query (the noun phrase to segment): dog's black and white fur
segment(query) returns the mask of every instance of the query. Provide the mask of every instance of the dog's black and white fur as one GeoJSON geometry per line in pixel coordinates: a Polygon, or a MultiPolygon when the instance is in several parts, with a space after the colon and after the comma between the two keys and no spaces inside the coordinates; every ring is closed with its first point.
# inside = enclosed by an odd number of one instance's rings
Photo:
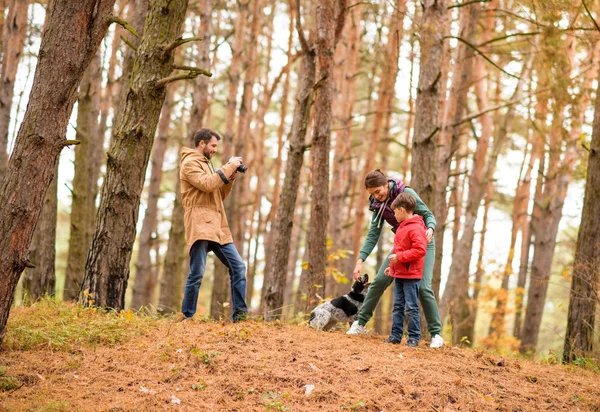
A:
{"type": "Polygon", "coordinates": [[[339,322],[352,322],[356,320],[359,311],[364,301],[367,289],[370,284],[368,281],[368,275],[364,274],[352,285],[352,289],[349,293],[329,301],[327,301],[318,306],[312,311],[308,325],[314,329],[328,331],[339,322]]]}

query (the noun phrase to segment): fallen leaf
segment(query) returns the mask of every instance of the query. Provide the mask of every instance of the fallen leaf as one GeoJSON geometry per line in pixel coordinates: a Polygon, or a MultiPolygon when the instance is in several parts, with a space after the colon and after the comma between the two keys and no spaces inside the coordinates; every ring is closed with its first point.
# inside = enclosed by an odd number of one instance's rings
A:
{"type": "Polygon", "coordinates": [[[146,393],[152,395],[156,394],[156,392],[155,390],[149,389],[143,386],[140,387],[140,392],[146,393]]]}
{"type": "Polygon", "coordinates": [[[311,369],[316,370],[320,369],[319,368],[313,364],[312,363],[308,363],[308,365],[311,369]]]}
{"type": "Polygon", "coordinates": [[[181,404],[181,400],[173,395],[171,395],[170,402],[176,404],[181,404]]]}
{"type": "Polygon", "coordinates": [[[533,383],[537,383],[537,377],[533,376],[527,376],[526,378],[528,382],[533,383]]]}
{"type": "Polygon", "coordinates": [[[308,396],[310,395],[315,388],[315,386],[311,384],[308,384],[303,386],[305,389],[305,395],[308,396]]]}

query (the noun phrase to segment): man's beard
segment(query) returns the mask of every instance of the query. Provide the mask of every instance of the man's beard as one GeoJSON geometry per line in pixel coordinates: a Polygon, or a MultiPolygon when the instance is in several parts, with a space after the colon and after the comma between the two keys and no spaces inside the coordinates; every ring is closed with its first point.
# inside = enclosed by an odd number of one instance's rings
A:
{"type": "Polygon", "coordinates": [[[212,157],[212,153],[210,151],[206,151],[205,149],[204,154],[204,155],[207,159],[211,159],[212,157]]]}

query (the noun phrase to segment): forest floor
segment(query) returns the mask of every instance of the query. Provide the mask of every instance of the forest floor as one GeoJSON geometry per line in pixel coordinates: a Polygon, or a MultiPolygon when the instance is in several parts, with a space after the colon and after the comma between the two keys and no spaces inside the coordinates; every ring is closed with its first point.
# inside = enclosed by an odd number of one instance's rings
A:
{"type": "Polygon", "coordinates": [[[13,309],[0,358],[0,410],[15,411],[148,411],[152,410],[223,411],[347,410],[352,411],[479,411],[600,410],[600,374],[580,367],[546,364],[469,349],[447,346],[434,351],[423,341],[417,349],[383,343],[380,335],[346,336],[343,331],[317,332],[304,326],[250,321],[237,324],[201,320],[178,323],[174,319],[135,315],[129,312],[106,313],[69,304],[44,301],[34,306],[13,309]]]}

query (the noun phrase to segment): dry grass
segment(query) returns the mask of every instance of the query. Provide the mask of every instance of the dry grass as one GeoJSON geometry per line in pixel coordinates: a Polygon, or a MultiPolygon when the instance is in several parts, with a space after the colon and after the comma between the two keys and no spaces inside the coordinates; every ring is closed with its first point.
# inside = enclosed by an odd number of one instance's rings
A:
{"type": "Polygon", "coordinates": [[[383,344],[380,336],[348,336],[341,332],[319,333],[301,326],[266,324],[251,321],[240,324],[205,322],[176,323],[169,319],[154,319],[124,314],[104,314],[64,304],[46,303],[42,306],[13,310],[4,352],[0,353],[0,410],[87,411],[144,411],[148,410],[225,411],[339,410],[358,411],[400,411],[404,410],[459,411],[600,410],[600,375],[580,368],[546,365],[465,349],[446,347],[440,350],[429,349],[423,342],[417,349],[383,344]],[[28,339],[24,334],[35,329],[34,324],[44,331],[45,338],[28,339]],[[312,394],[306,395],[306,385],[315,385],[312,394]],[[60,339],[60,344],[52,343],[53,335],[60,339]],[[58,324],[51,314],[63,319],[58,324]],[[11,387],[1,386],[6,380],[11,387]]]}

